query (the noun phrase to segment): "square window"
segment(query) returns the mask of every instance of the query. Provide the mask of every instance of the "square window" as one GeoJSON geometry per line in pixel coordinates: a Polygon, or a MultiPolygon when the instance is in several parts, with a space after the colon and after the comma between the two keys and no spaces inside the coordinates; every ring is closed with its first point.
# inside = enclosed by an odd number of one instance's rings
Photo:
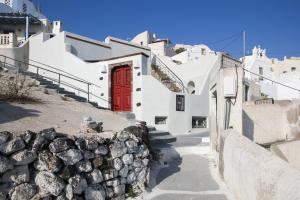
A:
{"type": "Polygon", "coordinates": [[[183,95],[176,95],[176,111],[184,111],[185,109],[185,96],[183,95]]]}
{"type": "Polygon", "coordinates": [[[261,77],[263,74],[263,68],[261,67],[259,67],[259,75],[262,75],[260,76],[259,76],[259,80],[263,80],[263,77],[261,77]]]}
{"type": "Polygon", "coordinates": [[[206,117],[194,116],[192,118],[192,128],[207,128],[207,119],[206,117]]]}
{"type": "Polygon", "coordinates": [[[296,67],[291,67],[291,71],[293,72],[296,71],[296,67]]]}
{"type": "Polygon", "coordinates": [[[165,124],[167,123],[167,117],[165,116],[155,116],[155,123],[156,125],[165,124]]]}
{"type": "Polygon", "coordinates": [[[259,67],[259,74],[262,75],[263,75],[263,68],[261,67],[259,67]]]}

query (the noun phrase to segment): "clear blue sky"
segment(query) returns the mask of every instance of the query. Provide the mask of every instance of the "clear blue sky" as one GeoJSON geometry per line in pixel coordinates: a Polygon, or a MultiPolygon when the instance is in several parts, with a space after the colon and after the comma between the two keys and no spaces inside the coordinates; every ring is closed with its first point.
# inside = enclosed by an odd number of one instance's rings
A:
{"type": "MultiPolygon", "coordinates": [[[[254,45],[260,44],[263,48],[267,48],[267,53],[271,56],[275,57],[290,56],[300,56],[300,0],[186,0],[75,0],[35,0],[40,2],[44,14],[51,20],[63,20],[65,30],[83,35],[104,41],[105,37],[109,35],[125,39],[129,39],[135,36],[136,34],[145,30],[149,30],[157,34],[157,36],[164,38],[169,38],[174,43],[198,44],[203,43],[205,44],[217,41],[240,32],[245,29],[247,33],[247,50],[251,50],[254,45]]],[[[242,38],[238,39],[224,50],[237,57],[242,55],[242,38]]],[[[228,39],[227,41],[208,46],[215,50],[220,50],[230,42],[228,39]]]]}

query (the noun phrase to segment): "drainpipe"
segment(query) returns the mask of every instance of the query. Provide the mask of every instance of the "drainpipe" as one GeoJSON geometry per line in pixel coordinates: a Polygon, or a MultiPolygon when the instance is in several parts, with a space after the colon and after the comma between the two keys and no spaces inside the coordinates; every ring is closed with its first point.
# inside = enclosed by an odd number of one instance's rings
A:
{"type": "Polygon", "coordinates": [[[29,35],[29,16],[26,16],[26,28],[25,39],[27,42],[29,35]]]}
{"type": "Polygon", "coordinates": [[[230,121],[231,107],[231,102],[230,98],[226,98],[225,104],[224,119],[224,130],[230,129],[229,128],[230,121]]]}

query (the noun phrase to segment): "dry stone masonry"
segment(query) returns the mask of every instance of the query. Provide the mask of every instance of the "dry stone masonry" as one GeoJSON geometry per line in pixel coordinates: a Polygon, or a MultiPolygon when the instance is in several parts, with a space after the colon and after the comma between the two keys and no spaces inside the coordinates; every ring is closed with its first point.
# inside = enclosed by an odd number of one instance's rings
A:
{"type": "MultiPolygon", "coordinates": [[[[103,200],[108,199],[121,200],[126,198],[129,193],[142,191],[149,175],[149,151],[147,146],[148,142],[147,138],[148,132],[143,123],[136,126],[131,126],[118,133],[109,138],[102,137],[100,133],[96,134],[87,134],[80,136],[69,136],[57,133],[53,128],[43,130],[39,133],[28,131],[18,137],[9,132],[0,132],[0,200],[4,200],[8,199],[15,200],[36,200],[40,199],[47,200],[78,200],[82,199],[91,200],[103,200]]],[[[97,129],[101,132],[101,125],[87,118],[84,123],[87,126],[92,129],[97,129]]]]}

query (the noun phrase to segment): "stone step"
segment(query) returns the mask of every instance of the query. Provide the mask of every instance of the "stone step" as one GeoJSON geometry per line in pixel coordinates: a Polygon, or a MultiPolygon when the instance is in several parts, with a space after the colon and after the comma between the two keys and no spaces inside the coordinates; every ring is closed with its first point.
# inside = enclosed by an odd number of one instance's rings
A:
{"type": "Polygon", "coordinates": [[[170,135],[158,136],[151,136],[150,134],[150,141],[151,145],[164,144],[169,143],[176,142],[177,139],[175,139],[177,138],[170,135]]]}
{"type": "Polygon", "coordinates": [[[98,107],[98,103],[96,102],[90,102],[92,101],[88,102],[90,104],[95,107],[98,107]]]}
{"type": "Polygon", "coordinates": [[[154,130],[150,131],[149,130],[149,134],[150,138],[152,136],[163,136],[170,135],[170,133],[166,131],[154,130]]]}
{"type": "MultiPolygon", "coordinates": [[[[87,98],[81,97],[82,96],[78,96],[73,92],[67,91],[63,88],[62,88],[57,84],[56,84],[53,82],[42,77],[43,76],[38,76],[34,73],[30,72],[24,72],[24,74],[39,82],[39,86],[40,85],[45,87],[43,88],[52,89],[56,90],[58,94],[62,94],[63,96],[71,98],[79,102],[87,102],[87,98]]],[[[90,102],[88,103],[95,107],[100,108],[98,104],[99,103],[94,102],[90,102]]]]}
{"type": "Polygon", "coordinates": [[[41,85],[50,85],[54,83],[51,81],[46,80],[42,79],[36,79],[39,83],[41,85]]]}
{"type": "Polygon", "coordinates": [[[133,120],[135,119],[135,114],[130,112],[117,112],[117,114],[122,116],[126,118],[126,119],[133,120]]]}
{"type": "Polygon", "coordinates": [[[152,131],[156,131],[156,127],[152,126],[147,126],[149,132],[152,131]]]}
{"type": "Polygon", "coordinates": [[[56,89],[56,90],[60,88],[58,85],[54,84],[48,84],[50,85],[45,85],[45,88],[50,89],[56,89]]]}
{"type": "Polygon", "coordinates": [[[60,94],[71,95],[75,95],[75,93],[73,92],[67,91],[63,89],[64,90],[58,90],[59,95],[60,94]]]}
{"type": "Polygon", "coordinates": [[[63,96],[68,97],[80,102],[87,102],[87,99],[83,97],[78,96],[73,94],[66,94],[63,96]]]}

